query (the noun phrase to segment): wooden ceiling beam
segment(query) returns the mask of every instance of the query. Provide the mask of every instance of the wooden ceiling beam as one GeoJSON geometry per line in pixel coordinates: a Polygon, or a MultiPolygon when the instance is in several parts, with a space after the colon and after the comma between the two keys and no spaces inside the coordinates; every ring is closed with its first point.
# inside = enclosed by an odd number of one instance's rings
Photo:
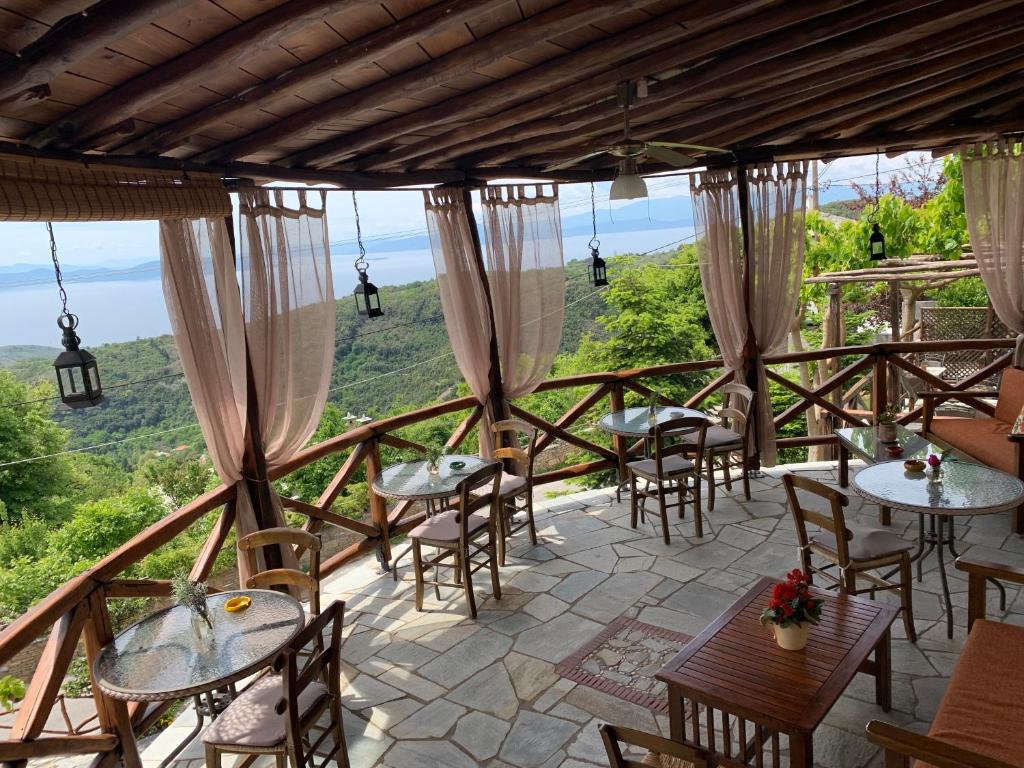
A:
{"type": "MultiPolygon", "coordinates": [[[[698,0],[681,8],[587,45],[496,83],[360,130],[334,137],[311,148],[288,156],[283,161],[291,165],[324,167],[397,138],[438,124],[466,120],[467,116],[513,108],[522,113],[522,121],[538,116],[534,100],[557,92],[561,95],[572,92],[572,104],[613,95],[615,85],[623,79],[651,75],[651,69],[640,69],[652,61],[650,51],[666,43],[675,43],[740,18],[757,18],[750,15],[764,8],[778,6],[777,0],[759,0],[755,2],[723,4],[718,0],[698,0]],[[640,65],[619,66],[609,73],[610,51],[620,60],[647,53],[640,65]]],[[[458,142],[457,137],[441,136],[437,142],[458,142]]],[[[462,127],[453,130],[461,135],[462,127]]]]}
{"type": "MultiPolygon", "coordinates": [[[[134,116],[138,113],[192,87],[199,86],[217,69],[235,65],[247,58],[278,45],[282,40],[302,29],[352,6],[351,0],[290,0],[269,10],[110,90],[30,137],[26,142],[33,146],[82,146],[94,135],[107,133],[109,127],[134,116]]],[[[369,4],[369,0],[359,0],[359,4],[369,4]]]]}
{"type": "Polygon", "coordinates": [[[245,157],[294,136],[299,135],[340,117],[348,118],[379,107],[399,98],[413,96],[425,89],[441,85],[455,78],[472,73],[475,69],[547,39],[644,5],[651,0],[570,0],[491,33],[470,44],[423,64],[356,91],[341,95],[286,116],[271,125],[197,155],[196,159],[203,161],[220,161],[245,157]]]}
{"type": "Polygon", "coordinates": [[[601,169],[593,171],[578,170],[550,173],[534,168],[515,166],[475,169],[438,169],[420,173],[367,173],[320,169],[293,168],[261,163],[235,162],[209,164],[163,157],[134,155],[86,154],[75,151],[31,148],[20,144],[0,142],[0,155],[54,159],[79,163],[85,166],[114,167],[217,174],[226,180],[241,179],[255,179],[271,181],[286,181],[307,184],[330,184],[340,188],[357,190],[385,190],[439,184],[472,184],[499,178],[528,178],[548,181],[569,182],[601,181],[611,179],[611,172],[601,169]]]}
{"type": "Polygon", "coordinates": [[[192,4],[195,0],[107,0],[78,13],[65,17],[42,36],[18,52],[17,57],[0,70],[0,101],[22,92],[50,85],[57,76],[72,69],[74,65],[91,54],[118,41],[136,29],[192,4]]]}
{"type": "Polygon", "coordinates": [[[824,137],[813,137],[786,144],[766,144],[748,148],[736,148],[735,153],[739,162],[755,162],[765,160],[827,159],[850,156],[873,154],[889,151],[918,151],[953,146],[1003,135],[1024,135],[1024,113],[997,121],[990,120],[966,121],[931,127],[917,131],[885,132],[873,132],[846,138],[824,137]]]}
{"type": "Polygon", "coordinates": [[[492,11],[508,0],[445,0],[403,18],[396,22],[286,71],[225,100],[203,108],[170,123],[163,125],[117,149],[121,153],[142,152],[162,153],[185,143],[195,135],[218,123],[226,121],[247,110],[259,108],[284,95],[338,74],[364,67],[416,42],[458,26],[492,11]]]}
{"type": "MultiPolygon", "coordinates": [[[[771,97],[777,85],[805,77],[804,87],[812,87],[855,74],[854,63],[863,60],[893,63],[921,59],[907,54],[893,53],[904,40],[923,38],[935,42],[943,35],[953,34],[959,42],[966,38],[937,24],[935,9],[929,8],[906,14],[907,5],[902,5],[900,15],[865,25],[862,17],[847,20],[845,25],[836,25],[829,16],[822,23],[840,35],[791,52],[781,52],[777,42],[782,37],[772,37],[737,47],[706,63],[695,67],[654,88],[654,96],[671,104],[690,98],[715,98],[739,89],[748,94],[758,86],[772,86],[772,91],[763,95],[771,97]],[[880,42],[884,46],[878,53],[874,47],[880,42]]],[[[708,144],[706,130],[716,130],[726,123],[725,117],[734,112],[744,113],[748,105],[741,103],[734,108],[712,109],[715,114],[698,120],[681,118],[682,122],[699,127],[686,133],[675,132],[674,139],[708,144]]],[[[558,130],[563,116],[556,116],[531,125],[516,125],[509,128],[510,133],[518,129],[526,139],[548,135],[558,130]]],[[[641,119],[651,115],[664,116],[664,106],[653,106],[637,109],[641,119]]],[[[470,155],[464,162],[475,165],[498,160],[488,154],[470,155]]],[[[430,156],[442,161],[457,157],[456,153],[443,151],[430,156]]],[[[588,151],[585,147],[565,152],[564,160],[588,151]]],[[[367,163],[359,165],[359,170],[378,169],[388,166],[367,163]]],[[[618,139],[610,128],[603,138],[604,144],[618,139]]],[[[513,139],[509,134],[497,136],[496,146],[513,139]]],[[[1006,2],[994,2],[977,8],[1005,6],[1006,2]]],[[[963,18],[958,15],[945,23],[954,26],[963,18]]],[[[562,137],[563,146],[571,146],[570,135],[562,137]]],[[[580,125],[570,121],[570,130],[576,130],[580,125]]],[[[756,113],[750,113],[754,120],[760,116],[756,113]]],[[[484,138],[475,144],[485,144],[484,138]]]]}
{"type": "MultiPolygon", "coordinates": [[[[870,129],[882,115],[896,117],[963,93],[967,93],[1020,68],[1024,61],[1021,47],[1015,40],[1011,46],[1002,45],[1002,53],[979,60],[975,64],[934,75],[926,80],[919,79],[901,87],[894,87],[884,77],[876,82],[870,81],[859,89],[842,92],[846,99],[836,105],[838,97],[800,105],[752,120],[742,126],[731,126],[719,136],[729,136],[733,143],[775,143],[795,135],[806,134],[810,128],[814,133],[825,134],[834,131],[849,135],[856,135],[870,129]]],[[[980,100],[986,95],[973,91],[973,98],[980,100]]],[[[997,48],[993,41],[989,46],[997,48]]]]}
{"type": "MultiPolygon", "coordinates": [[[[617,80],[635,76],[653,75],[668,69],[694,65],[728,47],[732,49],[748,44],[758,51],[768,48],[776,50],[780,40],[796,46],[807,43],[813,35],[823,35],[815,21],[824,18],[832,20],[825,27],[837,26],[841,33],[844,24],[862,24],[871,16],[866,5],[859,5],[848,11],[849,3],[817,3],[791,3],[781,8],[773,8],[726,25],[720,26],[619,67],[615,73],[617,80]]],[[[515,128],[530,118],[541,118],[564,110],[570,105],[586,107],[585,101],[596,93],[615,95],[607,75],[601,74],[586,81],[534,99],[523,107],[510,109],[500,114],[487,116],[459,129],[447,133],[437,141],[427,141],[400,149],[372,164],[358,164],[373,167],[396,164],[401,161],[429,154],[432,158],[439,152],[462,142],[461,155],[476,148],[497,130],[515,128]]],[[[593,107],[605,114],[620,112],[615,100],[593,107]]],[[[879,5],[910,7],[910,3],[890,2],[879,5]]],[[[874,18],[886,11],[875,9],[874,18]]]]}
{"type": "Polygon", "coordinates": [[[957,113],[986,108],[993,99],[1003,99],[1008,96],[1019,92],[1024,85],[1024,72],[1019,68],[1008,71],[1008,76],[990,84],[982,93],[971,90],[936,92],[933,106],[925,108],[923,103],[915,114],[901,108],[890,115],[890,119],[885,119],[873,124],[855,127],[863,129],[906,130],[919,127],[930,122],[944,120],[957,113]],[[903,119],[895,120],[899,115],[907,115],[903,119]]]}

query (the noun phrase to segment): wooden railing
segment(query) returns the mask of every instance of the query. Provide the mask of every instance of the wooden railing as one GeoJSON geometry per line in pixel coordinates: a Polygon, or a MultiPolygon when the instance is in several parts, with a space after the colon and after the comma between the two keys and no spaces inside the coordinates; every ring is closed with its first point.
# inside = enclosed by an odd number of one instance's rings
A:
{"type": "MultiPolygon", "coordinates": [[[[0,742],[0,761],[17,764],[31,758],[55,755],[97,754],[97,766],[113,765],[120,758],[128,765],[139,765],[134,735],[149,729],[169,705],[128,704],[108,698],[93,685],[97,713],[91,733],[72,727],[67,735],[53,735],[43,727],[58,698],[61,683],[83,637],[89,669],[101,648],[113,638],[108,600],[170,595],[170,582],[121,578],[121,573],[210,513],[220,514],[192,570],[192,578],[207,579],[234,523],[234,488],[223,484],[161,520],[55,591],[0,632],[0,667],[49,631],[43,651],[7,739],[0,742]]],[[[1009,350],[1010,339],[879,344],[778,355],[767,360],[769,380],[797,399],[773,417],[777,432],[801,418],[811,408],[821,409],[835,425],[871,424],[887,403],[903,400],[899,390],[910,376],[923,388],[950,391],[967,390],[1009,365],[1009,351],[966,379],[951,384],[916,364],[921,355],[968,349],[1009,350]],[[806,387],[786,375],[801,365],[828,365],[836,371],[816,387],[806,387]]],[[[384,565],[390,560],[390,539],[410,530],[423,519],[424,511],[411,502],[400,502],[389,509],[385,499],[370,493],[367,519],[355,520],[336,513],[331,507],[362,468],[369,481],[381,470],[381,448],[414,449],[421,447],[396,433],[407,427],[443,417],[463,416],[446,443],[452,449],[462,444],[481,420],[483,410],[474,398],[466,397],[366,424],[306,449],[271,474],[277,480],[326,457],[344,455],[344,462],[314,503],[287,498],[284,505],[305,517],[304,528],[316,532],[329,525],[357,535],[357,540],[323,559],[320,576],[328,575],[347,562],[374,549],[384,565]]],[[[652,383],[672,377],[699,376],[707,382],[681,403],[662,395],[665,403],[700,408],[731,378],[718,359],[606,373],[586,374],[545,381],[537,392],[585,389],[585,394],[553,422],[530,412],[524,401],[508,403],[511,413],[538,428],[537,448],[540,452],[558,442],[590,456],[584,461],[539,472],[534,481],[539,485],[602,472],[621,472],[629,458],[642,452],[642,445],[619,437],[599,439],[592,429],[574,430],[579,424],[589,428],[601,413],[624,407],[628,397],[649,397],[652,383]]],[[[781,437],[779,448],[793,448],[835,442],[831,434],[781,437]]],[[[912,396],[900,421],[910,423],[921,415],[912,396]]],[[[967,397],[965,401],[987,414],[992,410],[988,403],[967,397]]]]}

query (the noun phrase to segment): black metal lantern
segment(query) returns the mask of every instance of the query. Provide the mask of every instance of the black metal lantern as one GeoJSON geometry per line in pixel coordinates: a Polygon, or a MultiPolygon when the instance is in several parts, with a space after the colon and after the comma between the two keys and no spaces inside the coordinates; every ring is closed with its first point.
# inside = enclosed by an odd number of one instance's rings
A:
{"type": "Polygon", "coordinates": [[[354,264],[358,275],[359,281],[353,292],[356,304],[357,312],[360,316],[371,318],[383,317],[384,313],[380,305],[380,298],[378,289],[368,278],[367,272],[368,266],[365,256],[365,250],[361,237],[361,228],[356,194],[353,190],[352,195],[355,217],[357,240],[359,255],[354,264]]]}
{"type": "Polygon", "coordinates": [[[609,284],[607,277],[606,266],[605,261],[600,257],[598,247],[600,242],[595,239],[591,239],[589,246],[591,250],[592,261],[588,268],[591,284],[596,287],[605,286],[609,284]]]}
{"type": "Polygon", "coordinates": [[[608,282],[605,261],[600,257],[599,252],[600,241],[597,239],[596,224],[596,214],[595,191],[593,181],[590,185],[592,212],[592,229],[593,235],[591,241],[587,244],[591,252],[592,261],[588,268],[589,277],[592,285],[596,287],[607,286],[608,282]]]}
{"type": "Polygon", "coordinates": [[[54,363],[61,399],[64,404],[76,409],[99,405],[104,399],[96,358],[88,351],[80,348],[80,339],[75,331],[79,321],[76,315],[65,312],[58,318],[57,323],[63,334],[62,341],[65,351],[59,354],[54,363]]]}
{"type": "Polygon", "coordinates": [[[869,239],[869,255],[872,260],[882,260],[886,259],[885,246],[885,239],[879,224],[876,221],[872,226],[872,232],[869,239]]]}
{"type": "Polygon", "coordinates": [[[96,358],[86,350],[80,349],[80,339],[76,331],[79,321],[77,316],[69,312],[67,306],[67,296],[62,283],[62,275],[57,255],[52,223],[47,222],[52,261],[54,266],[56,280],[62,303],[62,311],[56,322],[62,333],[62,344],[65,350],[55,359],[54,364],[61,399],[64,404],[77,409],[99,405],[104,399],[96,358]]]}
{"type": "Polygon", "coordinates": [[[357,260],[356,267],[359,278],[359,282],[353,291],[358,314],[370,318],[382,317],[384,313],[380,306],[379,292],[376,286],[368,280],[365,260],[357,260]]]}

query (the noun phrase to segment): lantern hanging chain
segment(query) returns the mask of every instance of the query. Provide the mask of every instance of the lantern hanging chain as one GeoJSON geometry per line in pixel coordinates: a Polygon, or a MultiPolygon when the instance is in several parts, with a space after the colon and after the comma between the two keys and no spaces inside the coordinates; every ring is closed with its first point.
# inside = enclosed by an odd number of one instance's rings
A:
{"type": "Polygon", "coordinates": [[[880,153],[876,151],[875,183],[874,187],[875,195],[875,204],[870,219],[873,223],[877,221],[878,208],[880,203],[881,190],[880,183],[880,153]]]}
{"type": "Polygon", "coordinates": [[[355,216],[355,221],[357,240],[359,255],[354,264],[357,272],[364,274],[368,266],[365,257],[365,248],[362,241],[360,217],[356,192],[352,190],[352,198],[355,216]]]}
{"type": "Polygon", "coordinates": [[[592,238],[588,245],[591,249],[596,251],[600,247],[600,242],[597,238],[596,219],[596,209],[595,186],[593,182],[590,182],[590,195],[592,214],[592,238]]]}
{"type": "Polygon", "coordinates": [[[62,282],[62,273],[58,258],[52,222],[46,222],[49,239],[52,263],[53,263],[58,290],[62,303],[62,317],[70,316],[67,306],[67,295],[62,282]]]}

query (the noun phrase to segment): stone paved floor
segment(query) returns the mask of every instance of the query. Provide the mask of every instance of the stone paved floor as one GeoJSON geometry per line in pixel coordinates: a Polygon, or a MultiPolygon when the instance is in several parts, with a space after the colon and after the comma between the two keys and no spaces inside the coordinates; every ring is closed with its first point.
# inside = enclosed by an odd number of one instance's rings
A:
{"type": "MultiPolygon", "coordinates": [[[[668,547],[651,528],[629,529],[628,502],[617,504],[610,490],[581,493],[544,502],[537,516],[540,546],[518,545],[502,574],[503,600],[483,600],[478,621],[465,618],[461,596],[438,604],[430,593],[423,614],[414,610],[411,575],[397,583],[374,574],[372,556],[350,566],[324,583],[325,598],[346,600],[345,678],[346,728],[353,767],[426,768],[506,768],[586,768],[606,764],[596,725],[606,721],[666,733],[666,717],[555,676],[553,667],[620,614],[694,636],[761,575],[778,577],[797,564],[794,530],[784,502],[779,470],[752,482],[753,501],[720,497],[702,539],[693,538],[690,520],[675,526],[668,547]]],[[[906,641],[901,621],[894,623],[894,707],[887,720],[924,730],[931,718],[965,636],[966,581],[951,570],[957,636],[947,641],[935,560],[928,560],[924,583],[915,585],[915,614],[920,640],[916,647],[906,641]]],[[[815,735],[817,764],[831,768],[881,767],[880,757],[862,735],[866,722],[884,715],[873,703],[873,683],[862,675],[853,683],[815,735]]],[[[1010,535],[1008,514],[966,521],[955,528],[963,551],[977,547],[1009,562],[1024,563],[1024,540],[1010,535]]],[[[144,752],[148,768],[189,729],[188,712],[144,752]]],[[[875,523],[875,510],[851,494],[850,521],[875,523]]],[[[1008,620],[1024,625],[1024,597],[1010,587],[1008,620]]],[[[827,464],[786,468],[834,483],[834,469],[827,464]]],[[[916,519],[896,512],[893,529],[914,539],[916,519]]],[[[202,766],[200,747],[194,743],[175,765],[186,768],[202,766]]],[[[481,578],[478,593],[488,587],[481,578]]]]}

